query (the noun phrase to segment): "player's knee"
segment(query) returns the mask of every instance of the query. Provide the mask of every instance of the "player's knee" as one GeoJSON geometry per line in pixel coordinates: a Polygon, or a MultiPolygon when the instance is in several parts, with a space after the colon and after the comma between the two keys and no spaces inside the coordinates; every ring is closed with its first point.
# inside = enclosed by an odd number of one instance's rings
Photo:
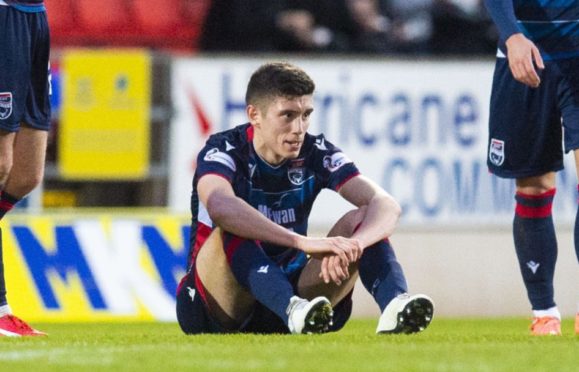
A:
{"type": "Polygon", "coordinates": [[[363,206],[359,208],[348,212],[338,220],[338,221],[330,231],[329,236],[351,236],[359,225],[363,220],[366,213],[367,207],[363,206]]]}
{"type": "Polygon", "coordinates": [[[22,178],[18,179],[11,180],[11,187],[13,195],[19,195],[24,196],[28,194],[38,186],[42,181],[42,174],[32,174],[22,178]]]}

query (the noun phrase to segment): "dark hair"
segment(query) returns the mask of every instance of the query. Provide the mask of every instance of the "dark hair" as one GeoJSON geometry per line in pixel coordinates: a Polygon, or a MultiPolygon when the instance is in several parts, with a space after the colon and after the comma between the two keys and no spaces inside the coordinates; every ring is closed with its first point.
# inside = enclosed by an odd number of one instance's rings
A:
{"type": "Polygon", "coordinates": [[[312,94],[315,89],[315,83],[301,68],[285,62],[274,62],[264,64],[257,69],[252,75],[248,84],[246,94],[246,104],[258,105],[266,103],[278,97],[284,97],[289,98],[302,96],[312,94]]]}

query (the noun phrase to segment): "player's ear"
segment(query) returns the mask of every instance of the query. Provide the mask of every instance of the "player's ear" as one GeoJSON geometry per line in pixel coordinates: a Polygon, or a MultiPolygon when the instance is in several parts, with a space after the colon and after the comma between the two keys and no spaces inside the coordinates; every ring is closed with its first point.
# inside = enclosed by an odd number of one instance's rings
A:
{"type": "Polygon", "coordinates": [[[250,123],[253,125],[259,125],[260,111],[258,107],[254,105],[250,104],[246,106],[246,112],[250,123]]]}

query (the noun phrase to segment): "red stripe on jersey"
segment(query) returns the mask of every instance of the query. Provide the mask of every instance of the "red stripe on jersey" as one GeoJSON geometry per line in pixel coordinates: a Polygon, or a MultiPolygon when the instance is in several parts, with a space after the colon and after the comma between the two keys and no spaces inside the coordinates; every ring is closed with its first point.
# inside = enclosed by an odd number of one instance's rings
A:
{"type": "Polygon", "coordinates": [[[335,191],[339,191],[339,190],[346,182],[355,177],[361,174],[358,172],[356,172],[349,176],[344,180],[336,186],[335,191]]]}
{"type": "Polygon", "coordinates": [[[249,126],[246,131],[246,135],[247,135],[248,142],[252,141],[254,136],[254,130],[253,125],[249,125],[249,126]]]}
{"type": "Polygon", "coordinates": [[[212,228],[198,221],[197,226],[196,237],[191,256],[192,262],[194,262],[201,248],[211,233],[212,232],[212,228]]]}

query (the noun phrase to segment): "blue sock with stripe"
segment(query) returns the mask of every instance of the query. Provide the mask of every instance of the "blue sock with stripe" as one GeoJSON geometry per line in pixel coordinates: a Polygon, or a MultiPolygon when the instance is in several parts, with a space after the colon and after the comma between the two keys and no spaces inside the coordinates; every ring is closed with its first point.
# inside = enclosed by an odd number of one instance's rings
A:
{"type": "Polygon", "coordinates": [[[390,301],[398,295],[407,292],[407,283],[401,266],[397,260],[394,252],[388,240],[383,240],[365,249],[359,263],[359,270],[360,278],[364,286],[373,297],[382,311],[383,311],[390,301]]]}
{"type": "Polygon", "coordinates": [[[286,312],[291,297],[295,295],[294,290],[287,277],[277,264],[267,256],[260,245],[256,241],[244,239],[227,233],[224,236],[224,243],[227,257],[234,276],[239,283],[253,295],[255,299],[279,316],[287,325],[288,321],[288,316],[286,312]]]}
{"type": "Polygon", "coordinates": [[[555,306],[554,297],[553,279],[557,254],[557,243],[552,216],[552,204],[556,189],[553,189],[538,195],[530,195],[518,192],[515,197],[516,205],[513,229],[514,243],[523,279],[533,310],[542,310],[551,308],[555,306]]]}

